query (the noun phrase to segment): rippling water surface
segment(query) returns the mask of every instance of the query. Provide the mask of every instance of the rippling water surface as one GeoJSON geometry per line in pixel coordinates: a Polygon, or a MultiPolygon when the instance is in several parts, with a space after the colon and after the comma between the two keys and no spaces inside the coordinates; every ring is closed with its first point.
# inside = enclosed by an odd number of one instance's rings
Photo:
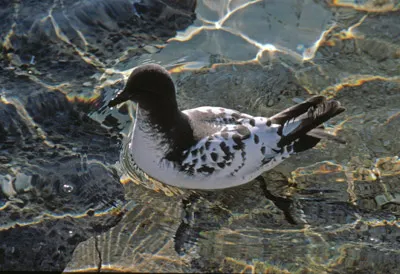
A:
{"type": "Polygon", "coordinates": [[[398,139],[400,120],[400,5],[398,0],[330,1],[210,0],[165,1],[117,0],[55,0],[51,1],[3,1],[0,5],[0,186],[0,270],[49,270],[71,272],[88,271],[270,273],[400,273],[400,189],[400,143],[398,139]],[[132,166],[125,154],[126,140],[134,118],[134,104],[126,104],[117,109],[107,109],[107,104],[135,66],[155,61],[169,69],[176,83],[179,103],[182,109],[206,105],[234,108],[246,113],[269,116],[314,94],[322,94],[340,101],[348,110],[326,124],[327,129],[347,140],[347,146],[323,141],[313,149],[293,157],[273,170],[264,174],[266,184],[255,181],[236,188],[211,192],[190,191],[169,187],[153,180],[132,166]]]}

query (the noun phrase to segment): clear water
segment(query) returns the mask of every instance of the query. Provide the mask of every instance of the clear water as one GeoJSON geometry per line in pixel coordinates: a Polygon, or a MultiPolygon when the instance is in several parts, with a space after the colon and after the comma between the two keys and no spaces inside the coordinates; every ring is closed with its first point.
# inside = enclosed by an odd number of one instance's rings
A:
{"type": "Polygon", "coordinates": [[[20,2],[0,4],[3,21],[0,86],[0,194],[0,270],[32,270],[165,272],[338,273],[399,273],[400,143],[397,138],[400,124],[400,3],[396,1],[340,1],[198,0],[194,20],[187,6],[161,6],[162,12],[141,9],[138,1],[55,1],[51,3],[20,2]],[[176,83],[181,109],[207,105],[233,108],[249,114],[269,116],[314,94],[322,94],[337,99],[347,108],[346,112],[328,123],[326,128],[347,140],[347,146],[323,141],[315,148],[292,158],[264,175],[265,183],[251,182],[240,187],[212,192],[203,192],[177,189],[152,180],[132,166],[125,155],[126,138],[134,118],[133,104],[110,110],[105,105],[122,85],[134,66],[154,61],[168,68],[176,83]],[[182,23],[176,34],[168,21],[182,23]],[[127,19],[131,26],[120,23],[127,19]]]}

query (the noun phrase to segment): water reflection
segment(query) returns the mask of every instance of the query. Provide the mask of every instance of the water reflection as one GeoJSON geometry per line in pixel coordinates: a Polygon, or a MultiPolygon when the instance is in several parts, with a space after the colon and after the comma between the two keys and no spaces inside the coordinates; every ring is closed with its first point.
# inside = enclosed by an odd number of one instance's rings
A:
{"type": "MultiPolygon", "coordinates": [[[[400,94],[398,30],[398,1],[296,1],[229,0],[219,2],[206,0],[197,1],[195,20],[185,3],[118,1],[38,2],[33,11],[29,3],[5,3],[1,5],[2,23],[2,68],[0,98],[0,183],[0,232],[4,240],[0,246],[0,269],[24,270],[23,257],[32,264],[29,269],[63,269],[69,261],[66,271],[104,270],[168,272],[300,272],[350,272],[359,271],[398,272],[399,226],[399,143],[398,138],[400,94]],[[333,120],[326,127],[347,139],[347,147],[325,142],[309,152],[294,157],[278,168],[265,174],[266,186],[256,182],[237,188],[213,192],[188,191],[169,187],[153,180],[134,167],[120,151],[134,119],[133,105],[110,110],[104,106],[121,87],[134,66],[148,62],[159,62],[170,70],[177,84],[179,104],[183,108],[211,105],[233,108],[256,115],[268,116],[313,94],[322,94],[338,99],[348,109],[343,120],[333,120]],[[284,211],[272,200],[272,196],[291,203],[284,211]],[[42,259],[40,264],[34,257],[37,253],[42,259]]],[[[187,6],[192,7],[194,1],[187,1],[187,6]]]]}

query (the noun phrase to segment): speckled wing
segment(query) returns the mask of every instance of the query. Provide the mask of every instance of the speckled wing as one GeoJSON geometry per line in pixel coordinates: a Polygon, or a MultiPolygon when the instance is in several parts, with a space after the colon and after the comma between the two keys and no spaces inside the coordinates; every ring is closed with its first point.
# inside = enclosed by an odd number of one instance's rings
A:
{"type": "Polygon", "coordinates": [[[207,175],[215,173],[220,173],[218,177],[231,175],[233,176],[239,173],[251,172],[267,163],[272,159],[280,152],[276,145],[279,139],[277,132],[277,125],[272,125],[270,121],[263,117],[255,117],[232,110],[220,108],[206,107],[183,111],[190,119],[192,123],[197,123],[196,127],[204,131],[195,133],[198,137],[202,137],[197,144],[193,146],[184,152],[184,159],[181,164],[181,171],[194,175],[200,173],[207,175]],[[204,124],[199,128],[199,123],[204,124]]]}
{"type": "Polygon", "coordinates": [[[225,127],[223,132],[218,132],[208,137],[203,138],[194,146],[184,152],[185,157],[181,164],[181,170],[191,175],[194,175],[199,173],[208,174],[214,173],[217,170],[223,169],[227,171],[230,170],[232,172],[240,167],[240,163],[244,163],[245,157],[245,153],[243,150],[243,141],[248,136],[240,136],[236,134],[235,126],[231,125],[225,127]],[[238,136],[235,142],[232,138],[233,135],[238,136]]]}

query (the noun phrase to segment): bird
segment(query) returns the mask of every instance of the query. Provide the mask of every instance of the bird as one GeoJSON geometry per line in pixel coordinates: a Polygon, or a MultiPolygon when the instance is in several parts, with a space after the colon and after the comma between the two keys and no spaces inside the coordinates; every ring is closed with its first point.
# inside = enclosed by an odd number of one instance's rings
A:
{"type": "Polygon", "coordinates": [[[135,121],[130,132],[127,148],[132,162],[150,177],[167,185],[188,189],[209,190],[230,188],[248,183],[279,164],[292,155],[312,148],[323,138],[345,143],[343,139],[324,131],[323,123],[346,110],[338,101],[321,95],[315,95],[270,117],[257,117],[231,109],[220,107],[204,106],[180,111],[178,106],[175,85],[168,71],[163,66],[156,64],[143,64],[133,69],[124,86],[108,103],[108,108],[113,108],[127,101],[137,102],[135,121]]]}

